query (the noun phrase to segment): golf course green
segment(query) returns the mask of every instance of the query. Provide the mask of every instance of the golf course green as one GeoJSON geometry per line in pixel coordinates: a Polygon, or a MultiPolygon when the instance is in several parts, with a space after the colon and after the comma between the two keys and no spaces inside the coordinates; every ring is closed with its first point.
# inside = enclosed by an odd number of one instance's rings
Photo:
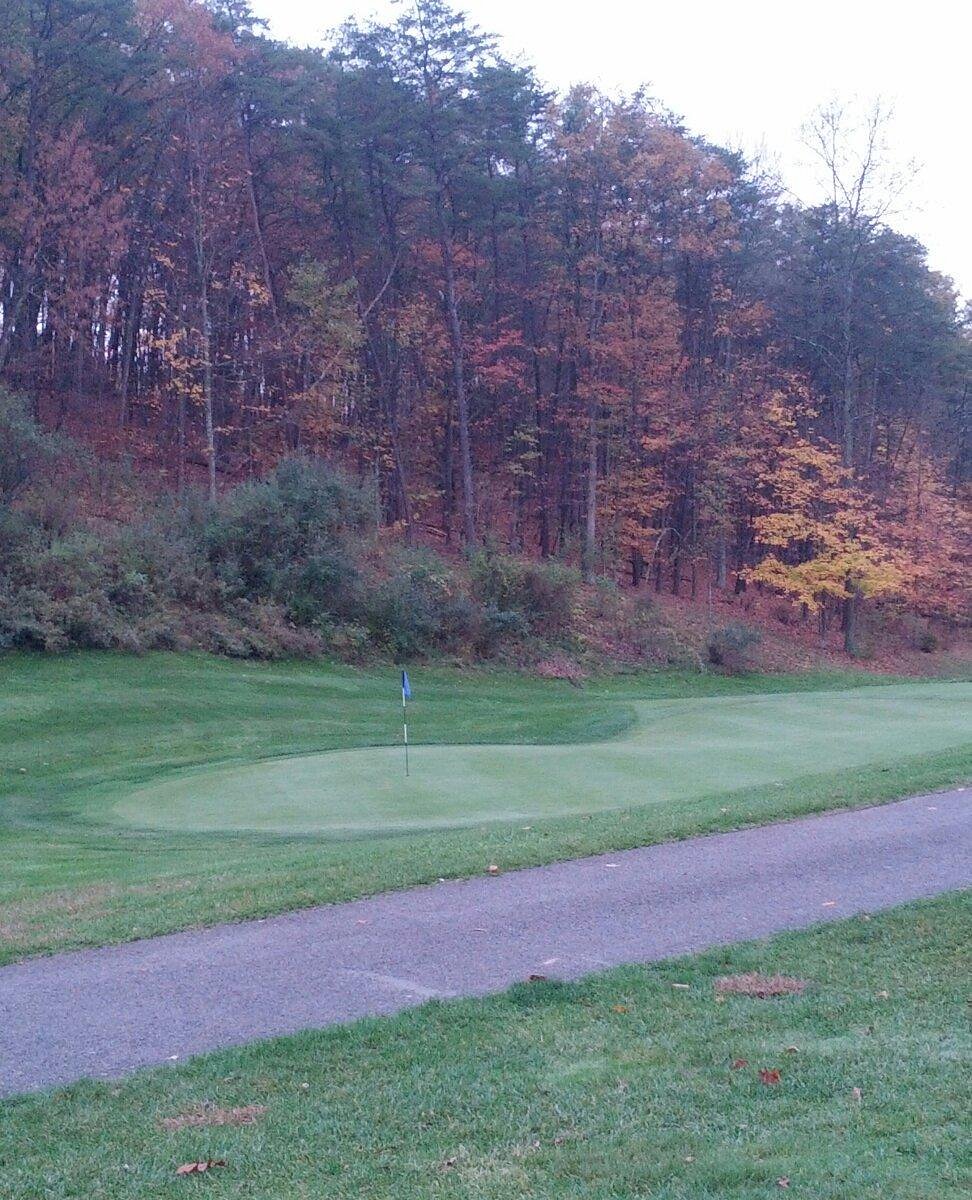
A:
{"type": "Polygon", "coordinates": [[[201,655],[88,653],[73,655],[6,654],[0,661],[0,962],[54,950],[124,941],[166,931],[263,915],[477,873],[493,862],[504,870],[918,794],[972,779],[972,682],[906,681],[854,672],[727,676],[693,671],[646,672],[590,678],[583,687],[506,672],[415,665],[410,706],[411,776],[404,778],[397,671],[388,665],[362,668],[313,662],[245,663],[201,655]]]}
{"type": "MultiPolygon", "coordinates": [[[[972,726],[972,683],[922,684],[770,695],[743,695],[633,701],[634,720],[624,732],[608,740],[556,745],[509,744],[413,746],[410,777],[405,778],[401,747],[390,746],[349,749],[184,770],[127,791],[111,803],[110,820],[131,827],[184,831],[245,831],[294,834],[360,834],[443,828],[693,801],[708,795],[789,782],[818,772],[850,769],[944,751],[968,743],[972,726]]],[[[413,724],[421,739],[421,707],[413,724]]]]}

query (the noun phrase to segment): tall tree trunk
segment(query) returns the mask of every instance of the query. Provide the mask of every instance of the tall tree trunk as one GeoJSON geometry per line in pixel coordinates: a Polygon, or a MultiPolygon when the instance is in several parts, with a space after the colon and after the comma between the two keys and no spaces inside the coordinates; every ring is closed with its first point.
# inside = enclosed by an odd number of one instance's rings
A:
{"type": "Polygon", "coordinates": [[[206,453],[208,473],[208,486],[210,503],[215,503],[217,497],[216,470],[216,453],[214,419],[213,379],[212,358],[212,334],[207,281],[203,276],[200,291],[200,300],[202,335],[202,351],[206,453]]]}
{"type": "Polygon", "coordinates": [[[589,582],[593,576],[597,551],[596,547],[597,525],[596,517],[597,501],[598,451],[597,422],[596,402],[592,400],[589,407],[588,421],[584,540],[582,555],[582,575],[585,581],[589,582]]]}
{"type": "Polygon", "coordinates": [[[859,631],[860,605],[861,598],[860,591],[856,584],[848,583],[850,594],[843,602],[843,620],[844,650],[851,657],[858,657],[860,653],[859,631]]]}
{"type": "Polygon", "coordinates": [[[476,508],[472,467],[468,396],[465,373],[463,336],[459,315],[451,240],[446,226],[441,189],[437,189],[434,203],[440,250],[442,256],[445,288],[444,297],[452,357],[452,365],[457,417],[462,495],[462,514],[464,541],[470,546],[476,543],[476,508]]]}
{"type": "Polygon", "coordinates": [[[725,589],[727,585],[727,548],[725,531],[721,531],[717,537],[716,548],[716,586],[720,589],[725,589]]]}
{"type": "Polygon", "coordinates": [[[854,298],[854,284],[853,265],[848,270],[845,288],[843,320],[843,342],[844,372],[842,392],[842,464],[849,469],[853,468],[855,459],[855,419],[852,321],[854,298]]]}
{"type": "Polygon", "coordinates": [[[279,317],[274,284],[263,226],[263,219],[255,184],[251,137],[248,119],[243,113],[241,120],[244,135],[242,139],[245,151],[247,192],[253,229],[259,255],[263,277],[275,326],[279,326],[279,317]]]}

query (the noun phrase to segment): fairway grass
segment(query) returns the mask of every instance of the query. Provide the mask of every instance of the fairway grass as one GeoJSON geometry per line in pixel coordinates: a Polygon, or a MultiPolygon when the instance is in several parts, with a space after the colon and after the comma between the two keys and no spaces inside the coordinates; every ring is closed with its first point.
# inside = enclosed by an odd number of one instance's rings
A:
{"type": "Polygon", "coordinates": [[[246,664],[198,656],[91,654],[61,657],[0,656],[0,961],[271,913],[480,872],[491,862],[508,869],[924,792],[961,782],[972,775],[969,684],[882,682],[864,674],[740,678],[664,672],[595,680],[583,688],[496,672],[415,671],[412,722],[417,741],[410,780],[402,778],[396,673],[310,664],[246,664]]]}
{"type": "Polygon", "coordinates": [[[0,1103],[0,1177],[5,1200],[161,1200],[199,1192],[242,1200],[506,1200],[754,1200],[782,1194],[816,1199],[959,1200],[972,1191],[972,1166],[967,1137],[972,1051],[967,1012],[970,899],[967,893],[662,964],[627,967],[573,983],[527,982],[498,997],[431,1004],[405,1014],[220,1052],[115,1083],[92,1083],[0,1103]],[[767,1001],[732,994],[718,1001],[717,978],[753,971],[807,980],[804,993],[767,1001]],[[202,1159],[224,1162],[201,1178],[177,1177],[178,1165],[202,1159]],[[246,1108],[253,1122],[242,1126],[204,1124],[246,1108]],[[779,1072],[778,1082],[761,1083],[759,1071],[779,1072]]]}

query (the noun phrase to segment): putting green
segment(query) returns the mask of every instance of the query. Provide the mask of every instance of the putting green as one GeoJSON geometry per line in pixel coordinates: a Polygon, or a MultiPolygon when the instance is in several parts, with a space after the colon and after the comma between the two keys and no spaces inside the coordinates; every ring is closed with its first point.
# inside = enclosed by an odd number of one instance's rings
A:
{"type": "MultiPolygon", "coordinates": [[[[401,747],[366,748],[183,771],[130,792],[112,803],[112,819],[122,824],[171,830],[339,834],[437,828],[678,802],[827,772],[891,762],[959,747],[972,741],[972,683],[922,684],[841,691],[635,702],[636,721],[621,737],[603,742],[563,745],[413,745],[411,778],[404,779],[401,747]]],[[[421,737],[421,708],[417,705],[412,727],[421,737]]]]}

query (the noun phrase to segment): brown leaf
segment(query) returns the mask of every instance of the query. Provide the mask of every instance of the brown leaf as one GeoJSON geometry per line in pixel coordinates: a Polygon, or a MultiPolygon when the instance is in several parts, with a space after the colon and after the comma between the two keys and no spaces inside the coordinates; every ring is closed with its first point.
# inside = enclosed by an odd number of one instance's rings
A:
{"type": "Polygon", "coordinates": [[[500,873],[500,867],[496,864],[490,864],[487,868],[487,873],[491,875],[496,875],[500,873]]]}
{"type": "Polygon", "coordinates": [[[225,1167],[227,1164],[225,1160],[208,1160],[187,1163],[183,1164],[177,1168],[175,1173],[178,1175],[187,1175],[191,1174],[204,1173],[211,1169],[225,1167]]]}
{"type": "Polygon", "coordinates": [[[759,1074],[760,1082],[765,1085],[769,1086],[778,1085],[781,1081],[781,1075],[779,1069],[760,1069],[759,1074]]]}
{"type": "Polygon", "coordinates": [[[732,1061],[731,1069],[735,1070],[742,1069],[748,1066],[748,1060],[742,1058],[738,1058],[732,1061]]]}
{"type": "Polygon", "coordinates": [[[627,1013],[629,1010],[628,1006],[620,1004],[615,1004],[617,1005],[612,1006],[612,1012],[620,1014],[627,1013]]]}

